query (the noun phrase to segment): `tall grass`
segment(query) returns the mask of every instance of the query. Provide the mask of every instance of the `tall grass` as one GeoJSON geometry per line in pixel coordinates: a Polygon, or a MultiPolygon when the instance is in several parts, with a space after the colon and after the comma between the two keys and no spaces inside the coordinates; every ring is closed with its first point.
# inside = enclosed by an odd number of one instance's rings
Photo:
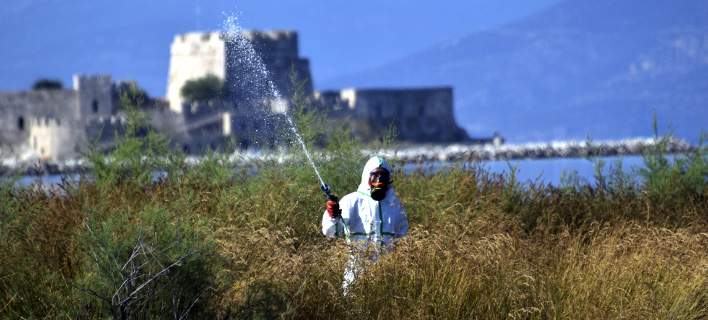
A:
{"type": "MultiPolygon", "coordinates": [[[[595,183],[570,182],[560,186],[518,183],[513,174],[497,175],[478,168],[456,168],[439,172],[394,173],[395,187],[408,213],[411,233],[397,244],[396,250],[370,266],[345,297],[340,288],[348,250],[343,241],[325,239],[318,230],[324,201],[311,168],[304,162],[263,164],[256,175],[229,166],[224,157],[214,153],[190,168],[181,155],[165,150],[159,139],[146,140],[130,135],[109,156],[93,155],[94,179],[63,183],[49,193],[35,188],[16,188],[4,183],[0,190],[0,318],[117,318],[334,319],[390,318],[403,319],[599,319],[704,319],[708,317],[708,224],[706,150],[702,145],[694,154],[676,155],[669,161],[655,160],[666,155],[659,150],[647,156],[647,168],[639,173],[616,168],[604,175],[601,169],[595,183]],[[152,169],[168,170],[167,178],[153,179],[152,169]]],[[[346,127],[309,132],[318,120],[304,108],[296,117],[311,148],[323,134],[329,137],[321,147],[329,157],[316,159],[325,179],[340,195],[355,190],[363,163],[359,145],[345,134],[346,127]]]]}

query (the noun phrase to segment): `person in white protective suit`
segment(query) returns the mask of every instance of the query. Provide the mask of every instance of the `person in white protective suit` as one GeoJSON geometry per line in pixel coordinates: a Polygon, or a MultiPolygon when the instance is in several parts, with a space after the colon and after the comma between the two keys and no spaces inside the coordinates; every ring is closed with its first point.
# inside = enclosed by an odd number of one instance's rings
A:
{"type": "Polygon", "coordinates": [[[365,258],[375,262],[381,253],[391,249],[395,239],[402,237],[408,233],[408,221],[405,211],[393,189],[391,177],[391,169],[386,161],[381,157],[376,156],[369,159],[364,167],[361,178],[361,182],[356,192],[348,194],[339,201],[335,196],[328,199],[325,211],[322,218],[322,233],[328,237],[344,237],[349,244],[352,252],[344,274],[343,288],[346,295],[350,285],[355,281],[361,271],[365,258]]]}

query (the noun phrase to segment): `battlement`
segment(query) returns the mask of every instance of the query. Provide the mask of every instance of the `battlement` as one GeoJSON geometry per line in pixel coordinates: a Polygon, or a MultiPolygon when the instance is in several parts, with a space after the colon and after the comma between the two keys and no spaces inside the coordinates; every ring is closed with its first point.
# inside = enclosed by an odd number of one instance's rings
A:
{"type": "Polygon", "coordinates": [[[98,118],[94,121],[92,121],[92,124],[104,126],[113,125],[111,126],[118,125],[124,125],[128,122],[127,121],[126,117],[122,115],[111,115],[111,116],[104,118],[102,117],[98,118]]]}
{"type": "Polygon", "coordinates": [[[299,42],[297,33],[293,31],[282,30],[260,31],[244,31],[243,36],[253,44],[259,52],[264,60],[273,60],[273,57],[277,57],[281,59],[298,59],[299,51],[299,42]]]}
{"type": "Polygon", "coordinates": [[[245,38],[253,41],[258,40],[285,41],[297,41],[297,32],[290,30],[270,30],[266,31],[256,30],[246,30],[242,32],[245,38]]]}
{"type": "MultiPolygon", "coordinates": [[[[297,32],[292,30],[269,30],[265,31],[261,30],[243,30],[241,34],[243,37],[250,41],[267,41],[288,42],[297,41],[297,32]]],[[[175,35],[174,38],[173,43],[194,43],[217,42],[224,41],[223,31],[210,31],[202,32],[196,31],[198,32],[189,32],[175,35]]]]}
{"type": "Polygon", "coordinates": [[[173,43],[187,43],[214,42],[223,41],[222,33],[218,31],[213,31],[209,32],[192,32],[181,34],[175,35],[173,43]]]}
{"type": "Polygon", "coordinates": [[[35,118],[31,118],[29,122],[30,126],[34,128],[35,127],[59,127],[63,125],[67,125],[66,120],[63,123],[61,118],[57,117],[37,117],[35,118]]]}
{"type": "Polygon", "coordinates": [[[73,89],[77,91],[86,90],[92,90],[96,88],[110,88],[113,84],[111,75],[89,75],[77,74],[72,77],[73,85],[73,89]]]}

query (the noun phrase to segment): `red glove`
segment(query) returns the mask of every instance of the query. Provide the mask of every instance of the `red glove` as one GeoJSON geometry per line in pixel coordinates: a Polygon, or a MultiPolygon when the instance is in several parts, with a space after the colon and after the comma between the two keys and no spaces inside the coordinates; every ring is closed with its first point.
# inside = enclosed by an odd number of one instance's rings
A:
{"type": "Polygon", "coordinates": [[[332,199],[328,199],[326,203],[326,211],[330,218],[332,218],[332,219],[341,217],[341,210],[339,206],[338,202],[336,198],[332,199]]]}

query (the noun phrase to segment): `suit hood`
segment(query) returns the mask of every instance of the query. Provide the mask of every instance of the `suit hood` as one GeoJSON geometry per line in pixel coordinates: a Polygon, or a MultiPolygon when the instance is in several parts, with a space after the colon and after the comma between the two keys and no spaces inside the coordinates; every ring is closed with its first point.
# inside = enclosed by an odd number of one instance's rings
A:
{"type": "MultiPolygon", "coordinates": [[[[370,192],[370,187],[368,183],[370,174],[370,172],[379,167],[383,168],[392,173],[391,168],[386,160],[382,157],[378,156],[374,156],[369,159],[366,163],[362,171],[360,184],[357,191],[369,194],[370,192]]],[[[387,198],[393,191],[393,186],[391,185],[388,189],[387,194],[387,198]]]]}

